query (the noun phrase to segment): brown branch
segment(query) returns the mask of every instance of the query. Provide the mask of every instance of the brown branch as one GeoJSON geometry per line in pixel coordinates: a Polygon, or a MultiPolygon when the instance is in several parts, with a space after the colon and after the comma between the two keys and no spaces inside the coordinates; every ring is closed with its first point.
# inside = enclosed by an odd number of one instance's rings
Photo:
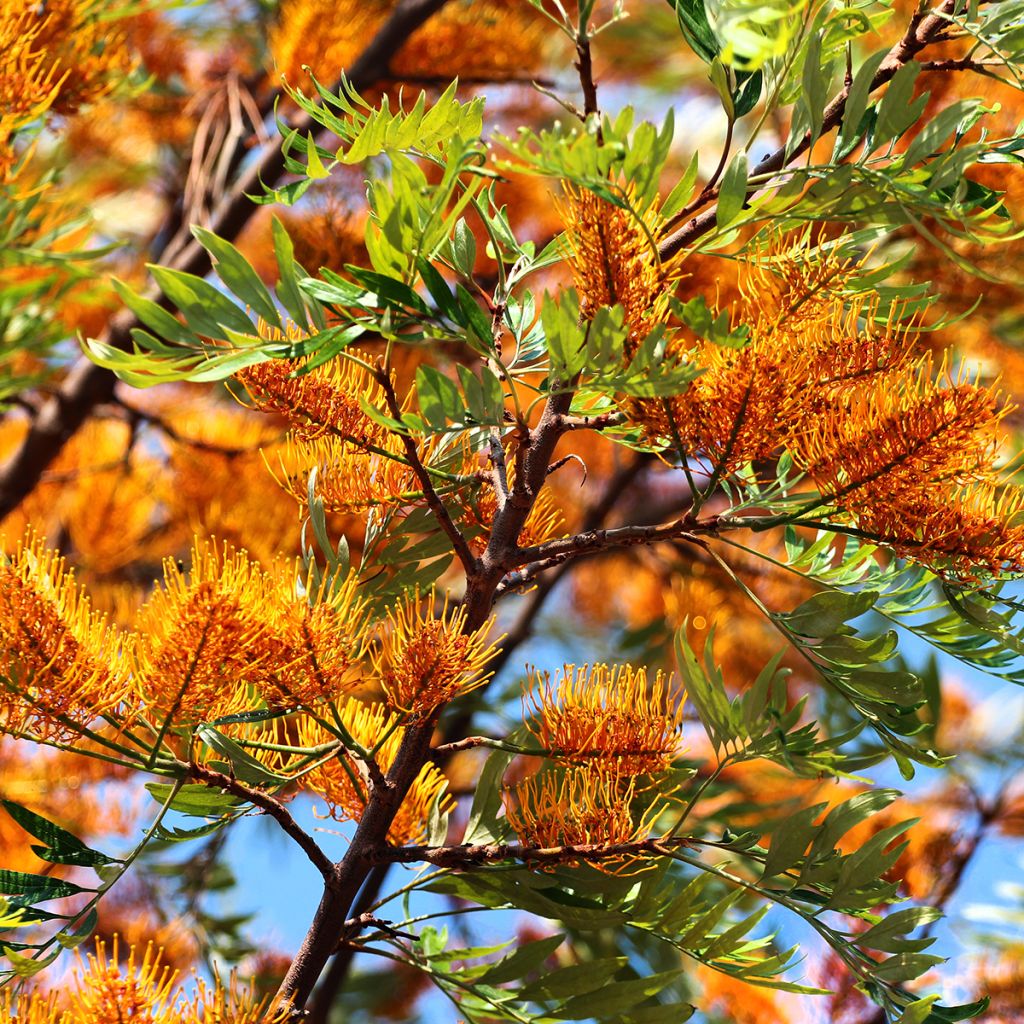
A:
{"type": "Polygon", "coordinates": [[[922,72],[975,71],[986,75],[988,68],[1005,66],[1003,61],[977,61],[971,58],[937,60],[920,62],[920,68],[922,72]]]}
{"type": "MultiPolygon", "coordinates": [[[[960,0],[945,0],[940,6],[927,15],[915,14],[911,19],[905,34],[891,49],[872,79],[871,92],[889,82],[900,68],[906,65],[923,49],[940,38],[950,25],[949,19],[959,6],[960,0]]],[[[713,207],[687,221],[684,225],[659,243],[659,253],[662,260],[670,258],[713,229],[716,223],[717,208],[713,207]]],[[[781,170],[807,152],[812,143],[812,136],[808,131],[792,150],[788,151],[785,144],[763,158],[749,173],[752,178],[781,170]]],[[[825,107],[820,136],[824,136],[841,124],[850,90],[845,88],[825,107]]],[[[705,201],[712,201],[718,198],[720,190],[716,187],[707,196],[705,201]]],[[[751,188],[747,197],[753,196],[758,189],[751,188]]]]}
{"type": "Polygon", "coordinates": [[[714,516],[706,520],[697,520],[687,514],[671,523],[654,525],[632,525],[615,528],[586,531],[567,538],[559,538],[536,545],[518,549],[511,557],[510,565],[529,565],[534,572],[541,561],[554,565],[567,558],[599,552],[610,548],[653,544],[664,540],[685,539],[699,535],[712,535],[718,532],[720,525],[720,517],[714,516]]]}
{"type": "Polygon", "coordinates": [[[547,848],[516,844],[490,844],[451,846],[429,846],[381,847],[368,854],[375,863],[427,863],[441,867],[465,868],[508,860],[518,860],[534,864],[557,864],[578,861],[597,862],[631,856],[664,855],[668,849],[693,846],[697,841],[688,837],[673,836],[613,844],[578,844],[547,848]]]}
{"type": "MultiPolygon", "coordinates": [[[[415,442],[408,433],[402,432],[398,434],[405,451],[409,465],[420,482],[425,500],[441,527],[448,536],[467,575],[472,575],[476,566],[476,560],[465,537],[459,529],[434,487],[430,474],[423,462],[415,442]]],[[[399,423],[402,419],[402,410],[389,373],[385,370],[375,371],[374,376],[383,389],[386,404],[391,415],[399,423]]]]}
{"type": "Polygon", "coordinates": [[[489,437],[488,457],[492,465],[491,481],[496,497],[498,510],[502,507],[509,493],[509,486],[506,462],[504,450],[500,439],[495,433],[489,437]]]}
{"type": "MultiPolygon", "coordinates": [[[[339,948],[314,993],[311,1007],[303,1024],[327,1024],[332,1007],[348,973],[353,959],[359,948],[355,943],[345,942],[343,937],[339,948]]],[[[369,874],[353,907],[352,916],[359,920],[376,901],[392,865],[383,864],[375,866],[369,874]]]]}
{"type": "Polygon", "coordinates": [[[187,777],[195,779],[207,785],[221,790],[253,804],[275,820],[286,834],[296,842],[323,877],[329,887],[334,883],[336,868],[309,834],[302,829],[281,801],[258,789],[249,786],[230,776],[194,762],[186,765],[187,777]]]}
{"type": "MultiPolygon", "coordinates": [[[[35,488],[40,478],[95,407],[112,399],[116,383],[114,374],[83,357],[76,362],[58,388],[40,407],[20,448],[0,471],[0,518],[7,516],[35,488]]],[[[402,0],[346,74],[353,87],[362,91],[389,75],[391,59],[412,33],[445,4],[446,0],[402,0]]],[[[210,217],[209,229],[229,240],[236,239],[258,208],[247,196],[263,192],[261,182],[271,186],[282,178],[286,166],[279,139],[261,148],[258,156],[214,209],[210,217]]],[[[131,330],[144,326],[125,308],[109,322],[104,341],[124,351],[131,351],[131,330]]],[[[170,267],[201,276],[210,271],[210,256],[194,239],[176,255],[170,267]]],[[[313,127],[312,120],[302,112],[291,123],[301,134],[313,127]]],[[[173,242],[164,228],[157,235],[168,240],[151,257],[157,263],[173,242]]],[[[147,294],[167,309],[172,304],[154,288],[147,294]]],[[[170,210],[167,220],[177,223],[178,213],[170,210]]]]}
{"type": "Polygon", "coordinates": [[[627,419],[624,413],[618,411],[591,416],[565,416],[561,418],[561,425],[566,431],[587,429],[596,431],[623,424],[627,419]]]}
{"type": "MultiPolygon", "coordinates": [[[[590,41],[588,30],[585,24],[581,24],[577,32],[576,41],[577,60],[574,65],[579,74],[584,103],[582,112],[584,121],[590,114],[599,116],[600,110],[598,103],[596,83],[594,79],[590,41]]],[[[599,121],[597,127],[597,138],[599,143],[603,143],[603,135],[599,121]]]]}
{"type": "Polygon", "coordinates": [[[285,1006],[292,1006],[294,1021],[304,1020],[303,1010],[323,969],[346,935],[346,923],[351,908],[373,867],[370,853],[385,843],[387,832],[409,788],[429,756],[429,746],[434,724],[431,719],[407,728],[388,774],[386,787],[372,792],[344,859],[335,865],[331,884],[326,885],[321,900],[309,929],[275,997],[270,1014],[285,1006]]]}

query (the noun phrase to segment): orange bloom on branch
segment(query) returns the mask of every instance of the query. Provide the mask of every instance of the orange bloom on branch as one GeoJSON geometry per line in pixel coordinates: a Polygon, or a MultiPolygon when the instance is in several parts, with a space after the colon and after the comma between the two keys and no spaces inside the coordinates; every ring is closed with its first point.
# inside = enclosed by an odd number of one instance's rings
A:
{"type": "Polygon", "coordinates": [[[117,1024],[126,1020],[167,1024],[174,1020],[172,1002],[176,973],[161,963],[162,955],[151,946],[147,946],[141,961],[137,961],[135,948],[130,949],[127,964],[119,963],[118,943],[115,937],[108,960],[103,941],[96,941],[96,952],[88,955],[86,970],[78,963],[71,1000],[74,1014],[96,1024],[117,1024]]]}
{"type": "Polygon", "coordinates": [[[308,505],[310,473],[316,472],[314,490],[328,513],[343,514],[364,512],[374,506],[398,507],[423,502],[420,482],[411,468],[404,462],[404,452],[396,435],[388,435],[384,447],[387,454],[365,450],[336,436],[328,435],[312,441],[303,441],[291,436],[279,457],[280,475],[274,474],[280,486],[302,506],[308,505]]]}
{"type": "Polygon", "coordinates": [[[178,974],[162,963],[162,954],[149,944],[140,959],[134,946],[124,961],[119,957],[118,939],[114,938],[108,958],[106,943],[97,939],[94,953],[88,955],[86,962],[79,956],[69,985],[62,991],[47,993],[38,990],[14,996],[8,987],[0,995],[0,1019],[6,1024],[186,1024],[225,1022],[232,1024],[282,1024],[288,1017],[287,1009],[267,1015],[266,1004],[232,978],[226,986],[218,979],[211,985],[197,978],[192,993],[186,994],[177,984],[178,974]]]}
{"type": "Polygon", "coordinates": [[[428,602],[421,600],[417,591],[389,612],[380,647],[372,655],[373,665],[391,707],[401,713],[425,718],[456,697],[484,684],[491,676],[484,668],[497,652],[495,644],[488,644],[486,637],[493,624],[493,619],[471,632],[465,632],[466,609],[452,610],[446,605],[438,616],[434,616],[428,602]]]}
{"type": "Polygon", "coordinates": [[[164,562],[164,586],[156,589],[140,612],[132,652],[138,696],[151,716],[176,722],[206,721],[252,708],[252,688],[265,681],[282,656],[271,629],[273,604],[267,599],[268,586],[264,572],[243,553],[198,542],[193,546],[191,571],[187,576],[171,558],[164,562]]]}
{"type": "Polygon", "coordinates": [[[653,682],[648,681],[646,669],[601,664],[579,667],[567,664],[558,673],[553,687],[548,673],[534,673],[526,694],[534,717],[526,723],[538,742],[561,760],[585,759],[611,773],[629,776],[655,773],[669,767],[680,752],[682,743],[683,699],[675,700],[670,688],[671,679],[658,670],[653,682]]]}
{"type": "Polygon", "coordinates": [[[343,580],[332,580],[328,574],[318,586],[310,573],[304,582],[303,593],[297,593],[296,585],[300,563],[291,562],[279,567],[276,574],[273,625],[281,648],[262,691],[268,702],[314,705],[350,694],[367,680],[368,668],[362,662],[368,640],[366,625],[366,603],[356,595],[359,583],[354,573],[343,580]]]}
{"type": "MultiPolygon", "coordinates": [[[[570,254],[570,265],[580,300],[581,316],[591,319],[601,307],[622,305],[629,332],[629,355],[648,333],[667,318],[669,298],[677,272],[659,260],[655,240],[660,223],[652,207],[642,215],[613,205],[590,191],[564,182],[566,200],[561,206],[570,254]]],[[[633,197],[627,189],[627,201],[633,197]]]]}
{"type": "Polygon", "coordinates": [[[856,509],[863,499],[862,493],[876,483],[883,484],[889,496],[937,484],[949,487],[988,477],[998,449],[997,427],[1009,410],[994,387],[983,387],[966,380],[954,381],[943,371],[936,378],[929,358],[895,372],[877,377],[869,385],[851,394],[839,405],[829,405],[793,439],[796,452],[825,496],[840,501],[845,508],[856,509]]]}
{"type": "Polygon", "coordinates": [[[0,565],[0,674],[4,678],[0,696],[0,730],[16,734],[27,730],[66,742],[104,713],[117,713],[128,693],[128,681],[120,653],[120,639],[101,616],[92,611],[89,601],[60,557],[30,533],[0,565]]]}
{"type": "MultiPolygon", "coordinates": [[[[388,431],[362,411],[361,400],[378,410],[385,407],[383,391],[363,367],[347,359],[334,360],[307,373],[302,373],[303,360],[272,359],[246,368],[237,375],[251,395],[257,409],[284,416],[292,426],[296,437],[306,442],[331,433],[360,445],[383,445],[388,431]]],[[[259,333],[263,338],[281,334],[261,323],[259,333]]]]}
{"type": "Polygon", "coordinates": [[[832,252],[812,261],[803,239],[775,239],[741,264],[739,281],[740,297],[731,312],[731,324],[750,327],[750,341],[738,351],[706,341],[697,342],[693,359],[705,372],[682,394],[667,400],[635,399],[626,406],[630,417],[644,426],[650,437],[670,442],[677,436],[691,455],[702,455],[732,471],[749,462],[769,459],[829,408],[841,407],[849,391],[901,364],[910,354],[910,326],[893,315],[879,324],[878,299],[846,294],[854,268],[832,252]]]}
{"type": "Polygon", "coordinates": [[[623,778],[600,767],[585,765],[555,771],[549,770],[530,776],[503,795],[506,818],[524,845],[539,848],[584,845],[615,845],[644,839],[649,836],[653,815],[649,813],[636,822],[631,806],[635,793],[635,780],[623,778]]]}

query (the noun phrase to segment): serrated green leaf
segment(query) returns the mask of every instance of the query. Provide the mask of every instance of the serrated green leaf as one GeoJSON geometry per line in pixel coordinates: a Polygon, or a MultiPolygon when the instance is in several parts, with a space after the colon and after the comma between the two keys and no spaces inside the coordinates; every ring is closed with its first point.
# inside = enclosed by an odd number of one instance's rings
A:
{"type": "Polygon", "coordinates": [[[502,779],[508,766],[515,755],[511,752],[496,749],[488,757],[477,782],[463,841],[468,844],[499,841],[506,830],[499,823],[498,814],[502,807],[502,779]]]}
{"type": "Polygon", "coordinates": [[[111,278],[111,282],[118,296],[140,321],[161,337],[180,345],[192,347],[198,344],[199,340],[195,333],[183,325],[170,313],[158,304],[138,294],[117,278],[111,278]]]}
{"type": "Polygon", "coordinates": [[[273,217],[271,221],[273,243],[279,275],[279,279],[275,289],[279,300],[297,325],[304,330],[310,330],[310,324],[307,318],[305,306],[298,285],[299,276],[294,258],[294,246],[286,230],[277,217],[273,217]]]}
{"type": "Polygon", "coordinates": [[[206,724],[200,724],[196,730],[197,736],[208,746],[230,762],[234,776],[245,783],[259,787],[276,788],[287,782],[286,778],[271,771],[245,751],[242,747],[215,728],[206,724]]]}
{"type": "MultiPolygon", "coordinates": [[[[182,785],[170,806],[172,810],[192,816],[201,817],[219,817],[239,807],[242,803],[238,798],[206,785],[189,783],[182,785]]],[[[151,782],[145,784],[145,788],[158,803],[165,804],[174,787],[169,784],[151,782]]]]}
{"type": "Polygon", "coordinates": [[[670,970],[646,977],[611,982],[597,991],[575,996],[557,1008],[553,1016],[562,1019],[581,1020],[593,1017],[602,1020],[614,1019],[617,1015],[634,1008],[640,1003],[658,994],[678,979],[682,971],[670,970]]]}
{"type": "Polygon", "coordinates": [[[49,955],[35,959],[23,956],[10,946],[4,945],[3,950],[4,956],[10,961],[12,969],[17,976],[25,978],[34,976],[54,962],[60,954],[61,950],[59,946],[49,955]]]}
{"type": "Polygon", "coordinates": [[[465,409],[456,385],[449,377],[427,364],[421,364],[416,371],[416,393],[420,411],[429,426],[437,430],[443,430],[451,423],[460,424],[464,422],[465,409]]]}
{"type": "Polygon", "coordinates": [[[813,638],[831,638],[842,626],[870,610],[879,596],[876,592],[868,590],[850,594],[842,592],[828,591],[814,595],[792,612],[775,616],[790,630],[802,636],[813,638]]]}
{"type": "Polygon", "coordinates": [[[255,335],[255,328],[247,316],[228,298],[202,278],[180,271],[151,264],[146,265],[163,292],[184,315],[187,323],[196,333],[227,341],[226,328],[244,335],[255,335]]]}
{"type": "Polygon", "coordinates": [[[34,902],[62,898],[90,891],[72,882],[58,878],[5,869],[0,869],[0,893],[7,895],[22,895],[30,898],[34,902]]]}
{"type": "Polygon", "coordinates": [[[899,68],[890,82],[884,95],[878,105],[878,116],[874,130],[874,140],[876,145],[898,138],[913,124],[917,121],[928,97],[927,93],[915,100],[912,99],[917,78],[920,72],[920,65],[915,61],[911,60],[899,68]]]}

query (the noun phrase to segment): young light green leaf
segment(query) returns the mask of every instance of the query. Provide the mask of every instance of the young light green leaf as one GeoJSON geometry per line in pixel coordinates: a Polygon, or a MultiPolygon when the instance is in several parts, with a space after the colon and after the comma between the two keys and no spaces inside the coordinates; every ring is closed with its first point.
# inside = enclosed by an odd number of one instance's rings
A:
{"type": "Polygon", "coordinates": [[[198,241],[215,258],[214,270],[227,287],[240,299],[246,303],[269,324],[278,328],[282,327],[279,314],[270,294],[256,272],[237,248],[226,240],[195,224],[191,230],[198,241]]]}

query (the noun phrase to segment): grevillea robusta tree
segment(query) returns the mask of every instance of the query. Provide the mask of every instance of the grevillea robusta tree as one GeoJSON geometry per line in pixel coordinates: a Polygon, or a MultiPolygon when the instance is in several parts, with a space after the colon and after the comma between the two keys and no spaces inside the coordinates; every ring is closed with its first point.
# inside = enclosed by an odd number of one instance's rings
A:
{"type": "Polygon", "coordinates": [[[281,79],[221,69],[222,84],[171,112],[197,123],[146,272],[98,244],[96,231],[45,207],[67,183],[46,152],[101,104],[172,96],[186,65],[160,70],[155,9],[26,4],[0,19],[3,169],[6,464],[0,474],[6,553],[0,571],[0,728],[24,750],[103,765],[102,786],[144,780],[153,810],[130,853],[104,854],[121,840],[4,792],[4,807],[47,867],[4,870],[5,1021],[352,1021],[376,1007],[365,978],[402,989],[429,979],[463,1020],[677,1022],[700,1009],[711,1020],[809,1019],[825,1004],[838,1019],[938,1024],[986,1015],[984,984],[951,1001],[931,987],[933,928],[987,828],[1012,832],[1012,782],[973,806],[980,823],[973,847],[960,818],[931,853],[939,879],[916,884],[914,814],[871,779],[957,772],[942,726],[943,686],[921,649],[1021,682],[1018,579],[1024,571],[1024,498],[1016,482],[1014,379],[980,343],[1001,306],[1001,340],[1014,337],[1014,191],[1022,139],[1011,116],[1021,72],[1022,4],[717,0],[652,4],[473,3],[319,4],[294,0],[232,23],[270,41],[281,79]],[[254,813],[273,819],[323,881],[304,941],[259,982],[213,975],[185,987],[102,915],[134,878],[168,877],[167,851],[198,846],[205,874],[179,892],[209,964],[245,960],[236,922],[196,914],[226,836],[254,813]],[[53,310],[80,299],[83,280],[104,296],[106,316],[78,322],[78,363],[53,310]],[[79,962],[73,986],[47,989],[42,969],[98,932],[123,936],[79,962]],[[687,90],[657,94],[629,49],[680,60],[687,90]],[[560,619],[598,623],[522,650],[547,605],[560,619]],[[595,68],[615,58],[629,73],[610,87],[595,68]],[[317,42],[334,67],[305,67],[317,42]],[[756,1010],[765,990],[795,1000],[756,1010]]]}

